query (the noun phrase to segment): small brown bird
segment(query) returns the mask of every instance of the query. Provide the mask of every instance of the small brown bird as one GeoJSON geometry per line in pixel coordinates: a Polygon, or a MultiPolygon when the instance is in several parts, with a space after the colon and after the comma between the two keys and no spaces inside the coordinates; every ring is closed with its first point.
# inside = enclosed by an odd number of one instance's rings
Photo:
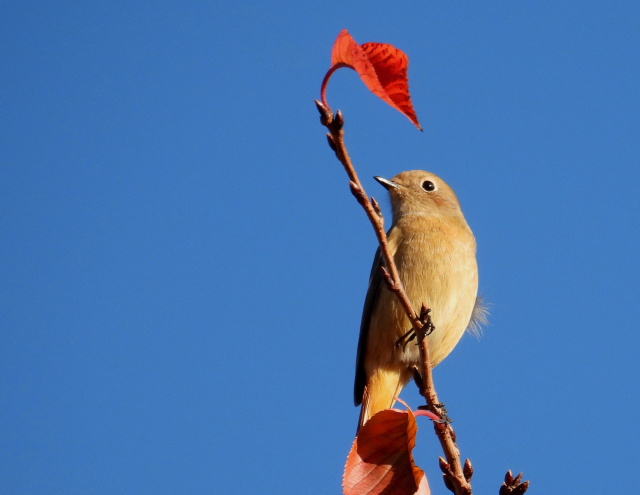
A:
{"type": "MultiPolygon", "coordinates": [[[[441,179],[432,173],[415,170],[400,173],[391,180],[375,177],[389,192],[394,220],[388,234],[389,246],[397,266],[400,278],[415,311],[419,312],[422,304],[431,309],[431,316],[435,329],[428,337],[431,362],[434,367],[448,356],[468,328],[475,329],[484,319],[484,310],[477,298],[478,280],[475,239],[463,215],[457,198],[452,189],[441,179]]],[[[419,349],[413,342],[404,348],[395,346],[396,341],[411,329],[411,324],[396,296],[388,290],[381,274],[382,257],[379,249],[374,260],[363,311],[357,355],[354,397],[356,406],[362,403],[359,428],[374,414],[390,407],[419,364],[419,349]]]]}

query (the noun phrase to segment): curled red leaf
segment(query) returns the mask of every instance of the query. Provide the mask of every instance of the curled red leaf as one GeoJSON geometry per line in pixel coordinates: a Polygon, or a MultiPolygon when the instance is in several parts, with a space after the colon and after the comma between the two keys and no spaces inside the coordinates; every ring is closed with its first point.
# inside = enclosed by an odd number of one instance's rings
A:
{"type": "Polygon", "coordinates": [[[348,67],[356,71],[369,90],[384,101],[407,116],[414,125],[421,129],[409,95],[407,71],[408,65],[408,58],[405,53],[389,44],[377,43],[365,43],[359,46],[345,28],[339,34],[334,43],[331,59],[331,67],[325,76],[321,89],[321,100],[326,106],[326,86],[331,75],[339,68],[348,67]]]}
{"type": "Polygon", "coordinates": [[[411,412],[392,409],[387,409],[376,414],[360,428],[347,459],[343,481],[343,490],[345,495],[375,495],[399,493],[407,493],[423,495],[429,495],[430,491],[425,473],[415,465],[412,455],[417,428],[415,418],[411,412]]]}

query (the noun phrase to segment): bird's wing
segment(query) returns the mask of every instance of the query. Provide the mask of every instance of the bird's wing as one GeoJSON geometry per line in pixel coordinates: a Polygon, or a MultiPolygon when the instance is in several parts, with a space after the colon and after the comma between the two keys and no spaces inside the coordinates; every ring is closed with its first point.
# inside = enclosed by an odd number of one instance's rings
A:
{"type": "Polygon", "coordinates": [[[360,405],[362,402],[367,378],[364,366],[364,362],[367,344],[367,340],[371,318],[376,304],[381,287],[383,283],[381,270],[382,262],[382,258],[379,247],[375,255],[371,272],[368,289],[365,300],[362,316],[356,359],[356,369],[354,387],[354,402],[356,406],[360,405]]]}

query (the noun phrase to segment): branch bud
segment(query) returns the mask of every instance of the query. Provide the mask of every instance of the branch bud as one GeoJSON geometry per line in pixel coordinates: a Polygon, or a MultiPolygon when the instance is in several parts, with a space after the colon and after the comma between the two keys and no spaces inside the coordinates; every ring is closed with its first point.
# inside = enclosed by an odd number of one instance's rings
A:
{"type": "Polygon", "coordinates": [[[316,99],[314,99],[314,101],[319,112],[321,116],[327,113],[327,107],[320,101],[316,99]]]}
{"type": "Polygon", "coordinates": [[[524,483],[521,483],[522,477],[522,473],[520,473],[514,478],[512,473],[509,469],[504,477],[504,482],[501,486],[499,491],[499,495],[523,495],[527,490],[529,486],[529,481],[525,481],[524,483]]]}
{"type": "Polygon", "coordinates": [[[450,464],[446,462],[446,461],[443,457],[439,457],[439,466],[441,470],[444,474],[450,474],[451,472],[450,464]]]}
{"type": "Polygon", "coordinates": [[[443,475],[443,480],[446,487],[448,489],[453,493],[455,493],[455,488],[448,475],[444,474],[443,475]]]}
{"type": "Polygon", "coordinates": [[[341,112],[341,110],[338,110],[335,115],[333,120],[333,124],[335,129],[338,130],[342,129],[344,122],[343,116],[341,112]]]}
{"type": "Polygon", "coordinates": [[[382,212],[379,204],[375,198],[371,197],[371,203],[374,210],[378,217],[382,218],[382,212]]]}
{"type": "Polygon", "coordinates": [[[467,482],[470,482],[474,472],[473,467],[470,460],[467,458],[465,461],[463,468],[463,473],[465,478],[467,482]]]}

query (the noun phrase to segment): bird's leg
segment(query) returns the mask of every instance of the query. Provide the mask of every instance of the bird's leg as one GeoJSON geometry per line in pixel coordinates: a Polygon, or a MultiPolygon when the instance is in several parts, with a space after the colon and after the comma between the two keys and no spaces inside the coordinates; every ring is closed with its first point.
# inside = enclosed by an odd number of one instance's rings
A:
{"type": "MultiPolygon", "coordinates": [[[[435,421],[433,422],[444,424],[450,424],[454,421],[448,416],[447,411],[444,403],[439,403],[437,404],[433,404],[433,406],[425,405],[419,406],[418,409],[431,411],[436,413],[440,417],[440,421],[435,421]]],[[[414,377],[415,380],[415,374],[414,377]]]]}
{"type": "MultiPolygon", "coordinates": [[[[419,319],[422,324],[422,332],[423,334],[421,338],[423,338],[431,334],[435,330],[435,326],[432,321],[431,314],[431,310],[422,305],[421,311],[419,319]]],[[[396,348],[402,347],[403,352],[409,343],[417,337],[415,329],[412,327],[404,334],[396,340],[395,345],[396,348]]]]}
{"type": "MultiPolygon", "coordinates": [[[[449,424],[453,421],[447,416],[447,411],[443,403],[438,403],[431,406],[427,405],[419,406],[417,409],[428,410],[437,414],[441,419],[438,421],[433,421],[437,423],[449,424]]],[[[413,366],[411,369],[413,376],[414,382],[421,391],[423,384],[423,380],[417,366],[413,366]]]]}
{"type": "Polygon", "coordinates": [[[403,352],[404,351],[406,347],[412,340],[416,339],[416,335],[415,330],[412,328],[404,334],[399,338],[396,340],[395,345],[396,348],[402,347],[403,352]]]}
{"type": "Polygon", "coordinates": [[[419,318],[423,325],[422,330],[424,333],[423,338],[431,334],[436,328],[432,321],[431,313],[431,309],[425,307],[423,303],[421,310],[419,318]]]}
{"type": "MultiPolygon", "coordinates": [[[[436,413],[441,419],[437,421],[435,419],[434,422],[439,423],[447,424],[452,423],[450,419],[447,415],[446,410],[443,403],[439,403],[437,404],[433,404],[433,407],[426,405],[419,406],[418,409],[431,411],[436,413]]],[[[415,383],[417,387],[421,390],[423,385],[423,380],[417,366],[414,366],[410,368],[413,374],[413,378],[415,383]]]]}
{"type": "Polygon", "coordinates": [[[422,377],[419,371],[417,366],[413,366],[409,369],[411,369],[413,376],[414,382],[419,389],[422,389],[423,383],[422,377]]]}
{"type": "MultiPolygon", "coordinates": [[[[423,385],[423,380],[421,375],[417,366],[413,366],[409,369],[411,369],[414,381],[414,382],[419,389],[421,389],[423,385]]],[[[443,413],[446,416],[446,410],[444,403],[438,403],[433,405],[433,409],[434,408],[438,410],[433,412],[443,413]]],[[[426,405],[424,406],[419,406],[419,409],[424,409],[430,407],[426,405]]]]}

